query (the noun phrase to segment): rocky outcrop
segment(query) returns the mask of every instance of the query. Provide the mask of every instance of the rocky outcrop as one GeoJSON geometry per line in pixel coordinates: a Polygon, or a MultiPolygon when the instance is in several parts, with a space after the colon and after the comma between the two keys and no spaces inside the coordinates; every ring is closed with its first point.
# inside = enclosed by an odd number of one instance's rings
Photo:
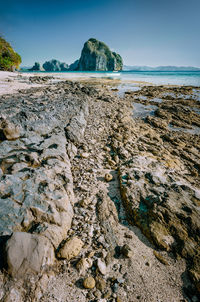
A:
{"type": "Polygon", "coordinates": [[[28,70],[31,71],[43,71],[44,70],[41,66],[39,62],[35,62],[34,66],[30,69],[28,70]]]}
{"type": "Polygon", "coordinates": [[[67,238],[67,233],[70,227],[73,215],[74,195],[70,161],[76,154],[76,148],[80,143],[83,137],[88,113],[87,102],[88,98],[86,94],[80,98],[78,94],[80,87],[75,84],[66,84],[60,88],[59,83],[56,87],[40,88],[35,91],[16,95],[15,100],[8,96],[1,104],[0,139],[0,202],[1,206],[0,217],[0,236],[13,236],[9,240],[6,247],[7,260],[10,273],[14,276],[23,276],[26,271],[37,272],[43,267],[47,257],[51,259],[45,264],[52,264],[53,260],[52,251],[58,247],[62,240],[67,238]],[[65,90],[69,92],[67,97],[65,90]],[[12,111],[8,108],[14,107],[12,111]]]}
{"type": "Polygon", "coordinates": [[[123,63],[122,59],[120,55],[116,53],[111,51],[106,44],[102,42],[92,38],[91,37],[84,45],[78,65],[77,70],[84,71],[107,71],[122,70],[123,64],[123,63]]]}
{"type": "Polygon", "coordinates": [[[68,69],[68,64],[64,63],[61,63],[60,61],[53,59],[50,61],[46,61],[43,65],[44,70],[47,71],[67,71],[68,69]]]}

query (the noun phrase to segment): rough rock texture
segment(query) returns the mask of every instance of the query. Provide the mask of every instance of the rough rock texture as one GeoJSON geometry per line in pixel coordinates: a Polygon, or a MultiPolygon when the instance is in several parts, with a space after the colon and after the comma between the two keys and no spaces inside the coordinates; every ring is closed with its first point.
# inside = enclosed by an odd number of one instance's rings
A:
{"type": "MultiPolygon", "coordinates": [[[[128,143],[127,139],[131,134],[121,132],[121,138],[119,134],[113,137],[113,146],[117,153],[123,160],[119,168],[120,186],[121,192],[130,222],[139,226],[144,234],[160,248],[169,251],[173,251],[176,255],[180,255],[186,259],[188,264],[189,272],[197,288],[199,288],[200,280],[200,256],[199,252],[200,236],[200,224],[199,220],[200,214],[199,206],[200,202],[199,163],[199,152],[200,116],[196,113],[199,109],[199,102],[196,96],[190,95],[193,91],[190,87],[176,88],[146,87],[137,93],[133,93],[134,109],[133,114],[139,107],[135,106],[142,102],[145,109],[139,113],[145,114],[147,107],[153,105],[155,111],[155,115],[148,115],[143,121],[140,117],[135,125],[129,125],[129,129],[134,137],[135,145],[130,142],[129,148],[132,145],[132,150],[128,148],[128,143]],[[116,148],[119,140],[127,143],[126,151],[121,148],[116,148]],[[157,110],[153,104],[156,104],[157,110]]],[[[127,118],[120,119],[125,122],[127,118]]],[[[129,95],[127,99],[132,99],[129,95]]]]}
{"type": "Polygon", "coordinates": [[[61,63],[60,61],[53,59],[50,61],[46,61],[43,65],[44,70],[47,71],[64,71],[68,70],[68,64],[64,63],[61,63]]]}
{"type": "Polygon", "coordinates": [[[76,146],[70,141],[69,136],[75,138],[77,146],[79,144],[86,125],[86,118],[88,114],[87,101],[87,94],[79,98],[75,91],[81,88],[73,84],[63,86],[74,94],[69,93],[66,98],[64,87],[59,88],[59,85],[46,89],[37,88],[34,92],[22,93],[17,96],[14,101],[12,96],[2,97],[1,102],[1,132],[0,165],[0,235],[3,236],[11,235],[14,231],[20,231],[39,234],[48,238],[56,249],[61,241],[66,238],[68,229],[70,228],[73,215],[73,206],[74,202],[73,183],[70,160],[76,153],[76,146]],[[71,130],[65,130],[66,126],[71,130]],[[78,126],[75,122],[79,120],[78,126]]]}
{"type": "Polygon", "coordinates": [[[75,237],[66,242],[63,247],[59,250],[58,257],[61,258],[69,260],[77,256],[80,252],[84,244],[79,238],[75,237]]]}
{"type": "Polygon", "coordinates": [[[42,71],[45,70],[41,67],[40,63],[36,62],[35,62],[34,66],[30,69],[28,70],[33,71],[42,71]]]}
{"type": "Polygon", "coordinates": [[[91,37],[84,45],[79,62],[77,70],[86,71],[105,71],[122,70],[123,64],[123,63],[122,59],[120,55],[116,53],[111,51],[106,44],[102,42],[92,38],[91,37]]]}
{"type": "MultiPolygon", "coordinates": [[[[46,88],[36,89],[12,97],[14,101],[9,103],[9,96],[2,99],[3,111],[8,112],[14,102],[16,111],[29,103],[30,116],[34,117],[49,107],[47,124],[38,129],[36,121],[32,126],[32,130],[27,126],[30,141],[38,132],[48,130],[46,125],[52,125],[52,131],[46,133],[41,137],[44,141],[54,134],[57,139],[64,133],[66,142],[61,153],[57,147],[60,156],[66,152],[70,160],[70,169],[73,179],[73,190],[77,200],[73,205],[73,220],[66,236],[59,245],[56,254],[63,248],[68,240],[78,236],[84,244],[78,255],[68,260],[60,258],[56,260],[50,274],[36,274],[25,280],[13,280],[2,270],[0,274],[0,299],[4,302],[12,301],[41,302],[67,301],[74,302],[104,301],[145,302],[171,301],[184,302],[200,301],[194,285],[198,288],[199,263],[197,245],[199,241],[198,227],[199,183],[199,135],[181,131],[172,130],[168,123],[182,122],[182,129],[194,131],[198,130],[192,123],[198,123],[198,116],[190,122],[192,111],[199,110],[200,104],[195,98],[195,89],[188,88],[144,87],[139,91],[126,93],[123,98],[119,98],[111,92],[110,88],[102,87],[107,80],[93,80],[95,88],[85,84],[63,82],[46,88]],[[92,277],[96,284],[94,288],[84,288],[83,282],[88,276],[92,277]],[[153,107],[156,112],[143,116],[149,105],[156,105],[160,111],[153,107]],[[73,105],[78,107],[76,113],[80,118],[71,115],[68,121],[66,111],[70,114],[73,105]],[[85,123],[80,112],[88,105],[89,114],[85,123]],[[105,178],[106,174],[111,174],[112,178],[108,183],[105,178]],[[83,137],[79,135],[83,126],[86,125],[83,137]],[[169,94],[175,94],[174,100],[170,99],[169,94]],[[188,257],[181,252],[187,250],[188,257]],[[163,238],[164,230],[169,233],[163,238]],[[138,107],[140,115],[136,118],[138,107]],[[188,271],[193,279],[189,280],[188,271]],[[43,104],[45,97],[47,105],[43,104]],[[172,103],[176,104],[172,110],[172,103]],[[166,218],[170,218],[167,225],[166,218]]],[[[25,155],[19,158],[18,164],[27,165],[20,168],[21,173],[25,173],[29,168],[34,174],[36,167],[27,156],[44,145],[40,142],[29,144],[27,154],[24,145],[12,146],[18,141],[24,141],[25,130],[23,121],[19,133],[19,138],[10,142],[3,134],[1,145],[8,144],[6,161],[2,166],[3,180],[15,170],[12,154],[18,151],[25,155]]],[[[62,178],[64,170],[57,173],[48,181],[58,186],[52,188],[53,193],[61,188],[61,193],[65,194],[62,186],[67,180],[62,178]]],[[[43,213],[32,210],[33,220],[38,216],[41,221],[50,213],[45,209],[43,213]]],[[[37,224],[33,224],[33,228],[27,228],[28,235],[44,236],[38,233],[37,224]]],[[[43,186],[37,196],[43,202],[48,191],[43,186]]],[[[2,200],[16,199],[19,195],[16,190],[14,195],[4,194],[2,200]]],[[[57,142],[54,140],[53,144],[48,144],[50,152],[55,151],[57,142]]],[[[49,162],[44,160],[45,169],[41,171],[42,176],[49,168],[49,162]]],[[[7,236],[1,236],[0,243],[7,241],[7,236]]],[[[10,206],[18,206],[17,201],[10,206]]],[[[110,85],[114,85],[115,81],[110,81],[110,85]]],[[[25,120],[24,113],[20,119],[25,120]]],[[[37,157],[42,157],[43,151],[37,157]]],[[[8,219],[13,220],[12,215],[8,219]]],[[[53,204],[58,202],[54,199],[53,204]]]]}
{"type": "Polygon", "coordinates": [[[7,258],[8,270],[12,276],[18,278],[26,276],[27,273],[39,273],[45,271],[49,265],[53,265],[54,261],[54,250],[52,245],[48,239],[42,236],[35,234],[31,234],[23,232],[15,232],[7,242],[6,245],[6,252],[7,258]]]}

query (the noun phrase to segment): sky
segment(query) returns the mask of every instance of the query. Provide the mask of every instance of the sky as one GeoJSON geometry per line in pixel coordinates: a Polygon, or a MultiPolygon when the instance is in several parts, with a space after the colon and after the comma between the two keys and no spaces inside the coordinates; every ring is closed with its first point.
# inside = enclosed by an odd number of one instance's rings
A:
{"type": "Polygon", "coordinates": [[[54,0],[7,0],[1,2],[0,9],[0,35],[4,37],[22,57],[22,66],[31,66],[36,62],[43,63],[54,58],[69,64],[79,58],[84,42],[91,38],[95,38],[106,43],[111,50],[115,51],[121,55],[125,65],[139,65],[158,66],[162,65],[193,66],[200,67],[200,0],[100,0],[54,0]]]}

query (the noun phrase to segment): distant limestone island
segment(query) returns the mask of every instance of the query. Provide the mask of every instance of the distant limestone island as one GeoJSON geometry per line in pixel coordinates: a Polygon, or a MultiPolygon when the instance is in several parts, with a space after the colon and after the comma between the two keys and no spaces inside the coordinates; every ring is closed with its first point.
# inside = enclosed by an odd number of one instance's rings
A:
{"type": "Polygon", "coordinates": [[[122,70],[123,66],[123,62],[122,58],[118,53],[112,52],[106,44],[93,38],[92,38],[85,42],[84,46],[82,50],[80,59],[76,61],[70,65],[66,64],[54,59],[46,62],[41,66],[37,61],[34,65],[29,71],[45,71],[49,72],[64,71],[115,71],[122,70]]]}

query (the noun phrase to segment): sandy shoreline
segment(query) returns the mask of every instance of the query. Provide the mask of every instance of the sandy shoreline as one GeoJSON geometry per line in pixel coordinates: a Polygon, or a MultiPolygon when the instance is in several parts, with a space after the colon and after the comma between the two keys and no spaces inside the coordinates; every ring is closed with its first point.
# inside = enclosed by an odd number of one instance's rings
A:
{"type": "Polygon", "coordinates": [[[42,73],[43,72],[37,73],[28,73],[12,72],[8,72],[0,71],[0,95],[19,92],[17,90],[23,89],[27,89],[33,87],[39,87],[45,83],[35,83],[31,81],[32,78],[36,79],[47,78],[46,84],[54,83],[56,82],[69,80],[73,81],[86,82],[91,82],[94,84],[99,84],[97,83],[108,85],[113,85],[113,86],[122,84],[133,85],[150,85],[151,83],[141,81],[123,80],[123,81],[115,77],[111,79],[109,75],[106,77],[99,74],[88,74],[88,76],[84,73],[76,73],[78,74],[71,73],[67,73],[63,76],[59,73],[46,73],[48,72],[42,73]]]}

